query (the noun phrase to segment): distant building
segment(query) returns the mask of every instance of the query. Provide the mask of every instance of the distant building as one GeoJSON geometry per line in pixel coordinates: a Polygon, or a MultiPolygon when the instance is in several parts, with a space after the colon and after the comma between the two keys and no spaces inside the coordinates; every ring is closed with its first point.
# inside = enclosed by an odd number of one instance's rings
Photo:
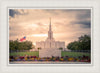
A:
{"type": "Polygon", "coordinates": [[[50,23],[49,27],[48,36],[46,40],[45,41],[37,42],[36,43],[36,48],[41,48],[39,51],[39,57],[48,57],[57,56],[61,57],[61,50],[59,50],[59,48],[63,48],[64,51],[65,47],[65,42],[55,41],[53,37],[53,33],[51,27],[51,20],[50,18],[50,23]]]}

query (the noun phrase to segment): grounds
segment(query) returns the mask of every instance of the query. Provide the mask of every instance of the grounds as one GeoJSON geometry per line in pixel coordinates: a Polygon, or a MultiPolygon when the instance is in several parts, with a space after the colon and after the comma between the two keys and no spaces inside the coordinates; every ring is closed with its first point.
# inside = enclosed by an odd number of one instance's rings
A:
{"type": "MultiPolygon", "coordinates": [[[[66,51],[62,51],[61,56],[64,57],[64,56],[75,57],[84,56],[82,55],[89,56],[90,58],[90,53],[80,52],[74,52],[66,51]]],[[[37,51],[33,51],[35,52],[18,52],[10,53],[10,56],[17,56],[15,55],[25,56],[26,55],[35,56],[39,57],[39,52],[37,51]]]]}
{"type": "Polygon", "coordinates": [[[61,57],[57,57],[51,56],[53,57],[48,57],[40,58],[39,55],[39,51],[35,51],[33,52],[16,52],[10,53],[9,62],[11,64],[90,64],[91,62],[91,57],[90,53],[82,52],[78,52],[64,51],[61,52],[61,57]]]}

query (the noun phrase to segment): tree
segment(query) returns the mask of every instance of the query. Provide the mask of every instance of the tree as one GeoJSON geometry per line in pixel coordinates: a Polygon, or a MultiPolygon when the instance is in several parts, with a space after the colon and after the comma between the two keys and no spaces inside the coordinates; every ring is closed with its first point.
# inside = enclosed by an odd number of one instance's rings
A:
{"type": "Polygon", "coordinates": [[[80,37],[79,36],[78,41],[75,41],[68,44],[67,48],[71,50],[91,50],[91,40],[90,36],[86,35],[80,37]]]}
{"type": "Polygon", "coordinates": [[[90,36],[86,35],[79,37],[79,40],[77,40],[81,43],[80,47],[84,50],[91,50],[91,40],[90,36]]]}
{"type": "Polygon", "coordinates": [[[9,48],[10,50],[9,51],[11,52],[15,50],[15,46],[13,41],[11,39],[9,43],[10,44],[9,48]]]}
{"type": "Polygon", "coordinates": [[[61,48],[60,46],[59,50],[63,50],[62,46],[61,48]]]}
{"type": "Polygon", "coordinates": [[[19,46],[18,41],[19,40],[12,41],[14,40],[10,40],[9,44],[10,42],[9,46],[10,50],[10,53],[12,51],[16,51],[17,53],[18,48],[18,44],[19,46]]]}
{"type": "Polygon", "coordinates": [[[22,51],[32,49],[32,42],[30,41],[19,42],[18,40],[13,40],[15,41],[11,40],[9,41],[9,45],[10,53],[12,51],[17,52],[18,51],[22,51]]]}
{"type": "Polygon", "coordinates": [[[40,47],[36,48],[38,49],[38,51],[42,48],[40,47]]]}

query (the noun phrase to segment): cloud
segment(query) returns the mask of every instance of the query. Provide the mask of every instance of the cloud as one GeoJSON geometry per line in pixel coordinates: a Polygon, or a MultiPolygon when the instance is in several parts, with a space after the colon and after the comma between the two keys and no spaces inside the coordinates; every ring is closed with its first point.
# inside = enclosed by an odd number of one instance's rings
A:
{"type": "Polygon", "coordinates": [[[78,12],[80,13],[76,15],[76,18],[80,20],[90,19],[91,15],[91,10],[89,9],[85,10],[80,11],[82,12],[78,12]]]}
{"type": "Polygon", "coordinates": [[[16,9],[9,9],[9,16],[14,17],[16,15],[21,15],[28,14],[22,9],[18,9],[20,10],[16,9]]]}
{"type": "Polygon", "coordinates": [[[78,24],[82,26],[80,27],[86,28],[90,28],[91,26],[91,10],[87,9],[89,10],[84,10],[83,12],[83,10],[76,15],[76,19],[78,20],[75,21],[70,22],[73,24],[78,24]]]}
{"type": "Polygon", "coordinates": [[[9,11],[9,16],[14,17],[15,14],[20,14],[20,13],[11,9],[9,11]]]}
{"type": "Polygon", "coordinates": [[[91,22],[86,20],[87,21],[82,20],[84,21],[73,21],[70,23],[74,25],[77,24],[84,28],[90,28],[91,26],[91,22]]]}
{"type": "Polygon", "coordinates": [[[61,41],[65,41],[66,45],[71,42],[78,39],[79,36],[86,34],[91,35],[91,20],[90,13],[91,13],[89,9],[10,9],[9,12],[9,36],[10,40],[16,40],[17,38],[19,39],[23,37],[24,36],[26,36],[27,40],[29,40],[33,42],[34,44],[37,41],[42,41],[46,39],[47,37],[48,36],[43,36],[46,35],[48,34],[50,19],[49,21],[50,16],[51,18],[52,29],[55,40],[59,41],[59,40],[61,41]],[[37,37],[32,35],[36,35],[37,33],[38,35],[39,36],[42,34],[44,35],[42,36],[44,37],[37,37]]]}

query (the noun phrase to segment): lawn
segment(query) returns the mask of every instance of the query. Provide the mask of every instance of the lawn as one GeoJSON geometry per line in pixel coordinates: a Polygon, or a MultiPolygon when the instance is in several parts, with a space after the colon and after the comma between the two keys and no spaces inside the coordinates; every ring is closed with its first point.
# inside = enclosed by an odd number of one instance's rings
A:
{"type": "MultiPolygon", "coordinates": [[[[86,56],[90,56],[90,53],[77,52],[73,52],[63,51],[61,52],[61,56],[67,56],[72,57],[76,57],[85,55],[86,56]]],[[[37,51],[33,51],[35,52],[18,52],[10,53],[10,56],[17,56],[15,55],[25,56],[27,54],[28,55],[35,56],[39,57],[39,52],[37,51]]]]}
{"type": "Polygon", "coordinates": [[[62,51],[61,55],[63,56],[76,57],[86,55],[84,56],[89,56],[89,58],[91,54],[90,53],[78,52],[74,52],[62,51]]]}
{"type": "Polygon", "coordinates": [[[39,52],[37,51],[33,51],[35,52],[18,52],[10,53],[10,56],[14,56],[18,55],[23,56],[28,55],[33,56],[37,56],[38,57],[39,56],[39,52]]]}

